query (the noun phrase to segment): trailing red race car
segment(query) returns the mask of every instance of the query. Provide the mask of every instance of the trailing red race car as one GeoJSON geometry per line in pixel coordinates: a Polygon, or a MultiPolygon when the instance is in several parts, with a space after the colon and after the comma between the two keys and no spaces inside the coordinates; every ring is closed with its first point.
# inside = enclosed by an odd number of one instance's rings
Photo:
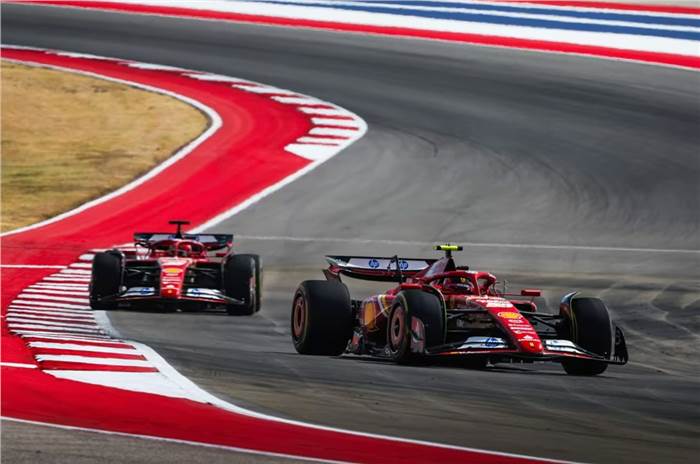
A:
{"type": "Polygon", "coordinates": [[[412,259],[345,256],[326,256],[330,266],[324,272],[327,280],[310,280],[301,283],[295,294],[292,307],[291,326],[294,345],[298,353],[318,355],[366,354],[406,363],[438,357],[459,356],[471,367],[485,367],[488,362],[512,362],[553,361],[560,362],[567,373],[575,375],[596,375],[604,372],[609,364],[626,364],[628,357],[623,331],[614,324],[604,303],[600,299],[573,292],[563,297],[558,314],[545,314],[538,311],[533,298],[541,295],[540,290],[524,289],[518,294],[510,294],[496,289],[496,277],[489,272],[472,271],[466,266],[456,266],[451,253],[463,248],[452,245],[442,245],[435,248],[446,253],[442,259],[412,259]],[[347,285],[341,282],[341,275],[360,279],[380,281],[396,281],[398,285],[384,293],[361,300],[351,299],[347,285]]]}
{"type": "Polygon", "coordinates": [[[223,308],[231,315],[250,315],[260,310],[262,271],[260,256],[253,254],[234,254],[232,250],[233,234],[182,234],[182,226],[190,223],[186,221],[169,221],[178,227],[175,233],[134,233],[134,249],[115,249],[94,254],[89,296],[91,307],[97,310],[106,310],[121,307],[159,308],[165,310],[223,308]]]}

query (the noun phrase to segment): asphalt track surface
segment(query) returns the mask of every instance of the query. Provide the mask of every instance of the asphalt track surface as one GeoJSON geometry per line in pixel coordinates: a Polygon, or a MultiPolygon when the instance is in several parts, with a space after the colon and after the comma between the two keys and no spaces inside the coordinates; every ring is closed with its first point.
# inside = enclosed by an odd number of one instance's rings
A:
{"type": "MultiPolygon", "coordinates": [[[[337,103],[361,115],[369,125],[367,136],[320,168],[215,228],[240,234],[240,249],[262,253],[266,268],[263,312],[251,318],[233,318],[218,314],[114,312],[110,319],[122,334],[153,346],[180,371],[211,392],[237,404],[276,415],[352,429],[544,457],[597,462],[685,462],[700,451],[700,364],[697,347],[700,336],[700,159],[700,74],[683,70],[586,58],[403,39],[29,6],[2,5],[3,42],[92,53],[229,74],[303,92],[337,103]],[[447,365],[408,368],[361,358],[306,357],[295,354],[289,336],[289,312],[294,288],[301,280],[320,277],[324,253],[431,255],[428,243],[447,240],[470,243],[459,261],[496,272],[516,285],[543,287],[542,307],[555,311],[560,297],[569,290],[582,290],[603,297],[626,334],[632,362],[595,378],[568,377],[557,365],[503,365],[480,372],[447,365]]],[[[19,457],[22,448],[3,438],[3,451],[19,457]]],[[[159,462],[146,452],[130,454],[134,462],[159,462]]],[[[100,450],[76,437],[89,457],[100,450]]],[[[358,297],[375,287],[352,283],[358,297]]],[[[157,444],[162,453],[177,455],[174,445],[157,444]]],[[[55,456],[65,456],[52,444],[55,456]]]]}

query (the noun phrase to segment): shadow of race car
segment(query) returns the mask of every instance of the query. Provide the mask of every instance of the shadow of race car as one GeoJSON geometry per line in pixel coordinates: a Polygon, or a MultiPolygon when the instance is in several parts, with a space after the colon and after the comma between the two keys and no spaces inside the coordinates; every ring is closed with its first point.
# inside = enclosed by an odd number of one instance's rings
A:
{"type": "Polygon", "coordinates": [[[549,361],[560,362],[567,373],[575,375],[595,375],[603,373],[609,364],[624,364],[629,361],[623,331],[614,324],[606,306],[600,299],[575,292],[563,296],[558,314],[540,313],[533,299],[541,295],[541,290],[524,289],[516,295],[497,290],[496,277],[489,272],[469,270],[468,266],[456,266],[451,253],[463,248],[453,245],[440,245],[435,248],[446,253],[442,259],[404,259],[397,257],[327,256],[330,267],[324,271],[327,280],[310,280],[302,282],[296,291],[292,305],[291,328],[293,343],[298,353],[314,355],[338,355],[347,353],[387,358],[400,363],[424,362],[435,358],[460,357],[468,367],[486,367],[487,363],[549,361]],[[348,288],[341,280],[341,276],[377,281],[394,281],[397,285],[383,293],[360,300],[351,298],[348,288]]]}
{"type": "Polygon", "coordinates": [[[261,297],[262,267],[260,257],[254,254],[234,254],[232,248],[233,234],[187,234],[182,232],[182,226],[190,223],[186,221],[169,221],[178,228],[175,233],[134,233],[134,248],[118,248],[94,254],[89,292],[90,304],[94,310],[106,310],[120,308],[158,309],[167,311],[224,308],[230,315],[251,315],[260,310],[261,297]]]}

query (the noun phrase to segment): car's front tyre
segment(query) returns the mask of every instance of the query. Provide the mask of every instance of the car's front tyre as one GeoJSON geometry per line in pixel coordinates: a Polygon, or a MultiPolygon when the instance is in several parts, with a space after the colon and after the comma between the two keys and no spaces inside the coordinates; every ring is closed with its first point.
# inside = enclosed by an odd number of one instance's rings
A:
{"type": "Polygon", "coordinates": [[[237,300],[241,301],[241,304],[228,304],[226,308],[228,315],[252,315],[260,309],[261,295],[261,272],[260,259],[258,255],[248,254],[237,254],[229,257],[224,265],[223,274],[223,279],[224,291],[226,295],[237,300]]]}
{"type": "Polygon", "coordinates": [[[105,298],[116,296],[119,292],[122,279],[122,258],[120,254],[113,252],[99,252],[95,254],[92,265],[91,281],[89,287],[89,297],[90,305],[93,310],[108,310],[114,308],[114,303],[105,300],[105,298]]]}

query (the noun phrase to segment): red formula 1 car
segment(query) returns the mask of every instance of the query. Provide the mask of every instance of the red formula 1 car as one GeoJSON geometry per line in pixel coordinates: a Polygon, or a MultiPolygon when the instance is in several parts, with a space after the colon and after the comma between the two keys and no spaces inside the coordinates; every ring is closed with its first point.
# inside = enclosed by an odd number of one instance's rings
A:
{"type": "Polygon", "coordinates": [[[178,227],[175,233],[134,233],[135,248],[131,249],[115,249],[94,254],[89,296],[91,307],[97,310],[104,310],[122,307],[156,308],[165,310],[223,308],[231,315],[250,315],[260,310],[262,272],[260,256],[252,254],[234,254],[232,250],[233,234],[182,234],[182,227],[188,221],[169,221],[178,227]]]}
{"type": "Polygon", "coordinates": [[[442,259],[413,259],[341,256],[327,256],[330,267],[324,271],[327,280],[304,281],[298,288],[293,301],[291,321],[292,337],[296,349],[300,354],[339,355],[343,353],[364,354],[387,358],[403,363],[439,357],[459,356],[471,367],[485,367],[488,362],[512,362],[553,361],[560,362],[567,373],[577,375],[596,375],[604,372],[609,364],[626,364],[628,357],[623,332],[613,322],[602,300],[573,292],[563,297],[558,314],[545,314],[538,311],[533,298],[540,296],[540,290],[524,289],[518,295],[496,290],[496,276],[488,272],[471,271],[465,266],[456,266],[451,253],[462,248],[454,245],[442,245],[435,248],[446,253],[442,259]],[[398,285],[384,293],[361,300],[351,299],[347,286],[341,282],[341,275],[360,279],[380,281],[396,281],[398,285]]]}

